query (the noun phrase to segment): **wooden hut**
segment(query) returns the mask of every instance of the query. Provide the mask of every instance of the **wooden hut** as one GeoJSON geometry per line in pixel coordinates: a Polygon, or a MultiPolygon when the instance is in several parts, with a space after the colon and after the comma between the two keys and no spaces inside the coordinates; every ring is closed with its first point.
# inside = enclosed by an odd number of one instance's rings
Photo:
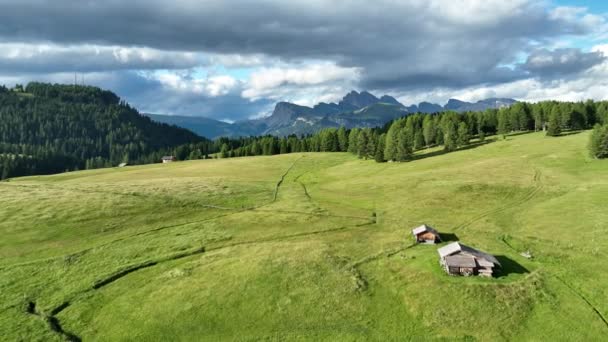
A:
{"type": "Polygon", "coordinates": [[[177,159],[173,156],[163,156],[162,159],[162,163],[169,163],[174,161],[177,159]]]}
{"type": "Polygon", "coordinates": [[[440,234],[433,228],[425,224],[424,224],[411,230],[416,242],[419,243],[435,244],[436,243],[441,242],[440,234]]]}
{"type": "Polygon", "coordinates": [[[438,253],[440,257],[440,263],[447,273],[451,275],[461,275],[465,276],[476,275],[491,277],[494,273],[494,269],[502,267],[500,263],[494,256],[457,242],[455,242],[438,249],[438,253]]]}

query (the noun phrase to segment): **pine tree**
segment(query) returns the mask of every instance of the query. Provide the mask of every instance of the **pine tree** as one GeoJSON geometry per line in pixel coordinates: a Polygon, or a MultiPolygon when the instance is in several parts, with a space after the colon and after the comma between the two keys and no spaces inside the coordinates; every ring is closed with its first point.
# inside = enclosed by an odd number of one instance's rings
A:
{"type": "Polygon", "coordinates": [[[357,154],[358,150],[358,137],[360,130],[359,128],[352,128],[349,134],[348,150],[347,151],[354,154],[357,154]]]}
{"type": "Polygon", "coordinates": [[[368,155],[370,158],[375,156],[377,145],[378,134],[375,131],[371,130],[368,136],[368,142],[366,150],[368,155]]]}
{"type": "Polygon", "coordinates": [[[608,158],[608,124],[602,125],[597,124],[594,128],[590,139],[590,143],[589,147],[590,151],[592,157],[600,159],[608,158]]]}
{"type": "Polygon", "coordinates": [[[397,158],[398,135],[402,125],[401,126],[402,120],[396,120],[390,126],[385,139],[384,159],[389,161],[398,159],[397,158]]]}
{"type": "Polygon", "coordinates": [[[288,143],[286,138],[282,138],[280,142],[279,154],[284,154],[288,153],[288,143]]]}
{"type": "Polygon", "coordinates": [[[509,112],[506,108],[502,108],[498,111],[497,120],[497,130],[498,134],[503,135],[503,138],[507,134],[512,131],[512,128],[509,116],[509,112]]]}
{"type": "Polygon", "coordinates": [[[384,158],[385,143],[386,139],[386,134],[384,133],[379,136],[378,137],[378,141],[377,146],[374,157],[375,161],[379,163],[387,161],[384,158]]]}
{"type": "Polygon", "coordinates": [[[405,161],[410,160],[413,154],[413,139],[411,134],[408,129],[404,127],[398,133],[398,140],[396,156],[396,161],[405,161]]]}
{"type": "Polygon", "coordinates": [[[561,133],[560,115],[560,111],[557,105],[554,105],[553,109],[551,111],[547,125],[547,136],[559,136],[561,133]]]}
{"type": "Polygon", "coordinates": [[[470,139],[469,130],[467,124],[464,122],[460,122],[458,127],[457,134],[457,145],[460,146],[464,146],[469,144],[470,139]]]}
{"type": "Polygon", "coordinates": [[[338,141],[339,147],[339,151],[344,152],[348,151],[349,139],[347,135],[346,130],[343,126],[338,129],[337,134],[338,141]]]}
{"type": "Polygon", "coordinates": [[[367,149],[368,145],[369,135],[369,129],[365,128],[367,129],[362,129],[358,135],[357,148],[357,150],[359,158],[363,158],[367,159],[368,153],[367,149]]]}
{"type": "Polygon", "coordinates": [[[449,151],[453,151],[457,149],[458,143],[458,135],[456,125],[452,120],[448,120],[444,126],[444,150],[449,151]]]}
{"type": "Polygon", "coordinates": [[[227,144],[223,144],[221,148],[220,154],[220,158],[227,158],[229,156],[228,152],[228,146],[227,144]]]}
{"type": "Polygon", "coordinates": [[[427,147],[432,145],[435,141],[435,137],[437,129],[436,129],[434,120],[432,116],[427,114],[424,118],[423,123],[423,134],[425,143],[427,147]]]}

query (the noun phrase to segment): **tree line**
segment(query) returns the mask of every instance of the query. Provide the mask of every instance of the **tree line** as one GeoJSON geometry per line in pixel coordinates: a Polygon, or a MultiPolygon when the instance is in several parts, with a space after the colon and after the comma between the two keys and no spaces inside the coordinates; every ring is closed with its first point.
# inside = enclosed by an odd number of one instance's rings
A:
{"type": "MultiPolygon", "coordinates": [[[[412,114],[389,123],[383,127],[373,128],[327,128],[315,134],[309,135],[280,137],[270,136],[227,139],[221,142],[219,157],[224,158],[246,156],[269,155],[299,152],[350,152],[362,158],[373,159],[378,162],[393,161],[406,161],[412,159],[415,151],[434,146],[442,146],[445,151],[449,152],[470,144],[472,138],[482,143],[488,135],[505,135],[515,132],[545,131],[548,136],[558,136],[567,131],[587,129],[599,124],[593,136],[596,142],[591,144],[591,148],[604,147],[608,155],[608,148],[599,142],[606,141],[603,135],[608,135],[608,121],[608,101],[597,102],[591,100],[584,102],[567,102],[547,101],[536,103],[518,102],[511,106],[498,109],[489,109],[484,111],[459,113],[449,111],[432,114],[412,114]]],[[[601,157],[601,153],[591,152],[594,156],[601,157]]]]}

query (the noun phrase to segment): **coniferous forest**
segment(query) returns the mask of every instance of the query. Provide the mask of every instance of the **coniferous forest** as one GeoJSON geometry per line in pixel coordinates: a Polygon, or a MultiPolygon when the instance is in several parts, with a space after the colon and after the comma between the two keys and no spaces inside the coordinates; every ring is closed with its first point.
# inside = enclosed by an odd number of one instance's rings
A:
{"type": "Polygon", "coordinates": [[[448,111],[434,114],[413,114],[393,121],[380,128],[355,128],[350,130],[330,128],[325,129],[314,135],[281,137],[269,136],[227,140],[220,141],[220,157],[232,157],[281,154],[295,152],[350,152],[362,158],[373,159],[378,162],[393,161],[406,161],[412,159],[414,151],[440,145],[447,152],[469,145],[472,139],[476,139],[476,143],[482,143],[487,136],[498,134],[502,136],[515,132],[545,131],[547,136],[555,137],[570,132],[596,127],[590,146],[591,156],[599,158],[608,157],[608,102],[568,102],[546,101],[537,103],[519,102],[510,107],[476,112],[457,113],[448,111]]]}
{"type": "Polygon", "coordinates": [[[38,83],[30,83],[26,87],[18,86],[10,90],[5,87],[0,87],[0,179],[18,176],[55,173],[74,170],[114,166],[124,162],[131,164],[151,163],[159,160],[164,153],[170,153],[174,147],[186,144],[195,144],[201,147],[202,153],[209,153],[213,143],[198,136],[188,130],[155,122],[137,112],[112,92],[89,86],[57,85],[38,83]]]}
{"type": "Polygon", "coordinates": [[[505,135],[513,132],[546,131],[547,136],[558,136],[566,132],[596,127],[589,146],[592,157],[608,158],[608,102],[564,102],[548,101],[531,104],[519,102],[510,107],[479,112],[444,112],[433,114],[411,114],[376,128],[330,128],[311,135],[279,137],[273,136],[233,138],[220,138],[213,141],[200,137],[185,129],[155,122],[139,113],[113,93],[95,87],[38,83],[30,83],[25,87],[18,85],[12,89],[0,86],[0,179],[27,175],[48,174],[76,170],[116,166],[121,163],[142,164],[160,162],[162,155],[173,155],[178,160],[202,159],[211,156],[223,158],[246,156],[271,155],[298,152],[350,152],[362,158],[373,159],[378,162],[411,160],[415,151],[434,146],[442,146],[446,153],[468,145],[472,139],[481,144],[488,135],[505,135]]]}

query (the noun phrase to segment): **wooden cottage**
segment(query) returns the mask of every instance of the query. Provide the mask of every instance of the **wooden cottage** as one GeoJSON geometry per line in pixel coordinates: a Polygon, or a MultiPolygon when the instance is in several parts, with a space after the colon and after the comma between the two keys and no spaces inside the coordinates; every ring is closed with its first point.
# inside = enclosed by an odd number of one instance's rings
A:
{"type": "Polygon", "coordinates": [[[455,242],[438,249],[438,253],[440,257],[440,263],[448,274],[453,275],[461,275],[465,276],[476,275],[491,277],[494,273],[494,270],[501,267],[500,262],[493,256],[457,242],[455,242]]]}
{"type": "Polygon", "coordinates": [[[412,234],[414,237],[417,243],[422,243],[433,244],[441,242],[440,234],[433,228],[425,224],[421,225],[422,226],[417,227],[412,230],[412,234]]]}
{"type": "Polygon", "coordinates": [[[168,163],[172,162],[176,160],[174,156],[163,156],[162,159],[162,163],[168,163]]]}

